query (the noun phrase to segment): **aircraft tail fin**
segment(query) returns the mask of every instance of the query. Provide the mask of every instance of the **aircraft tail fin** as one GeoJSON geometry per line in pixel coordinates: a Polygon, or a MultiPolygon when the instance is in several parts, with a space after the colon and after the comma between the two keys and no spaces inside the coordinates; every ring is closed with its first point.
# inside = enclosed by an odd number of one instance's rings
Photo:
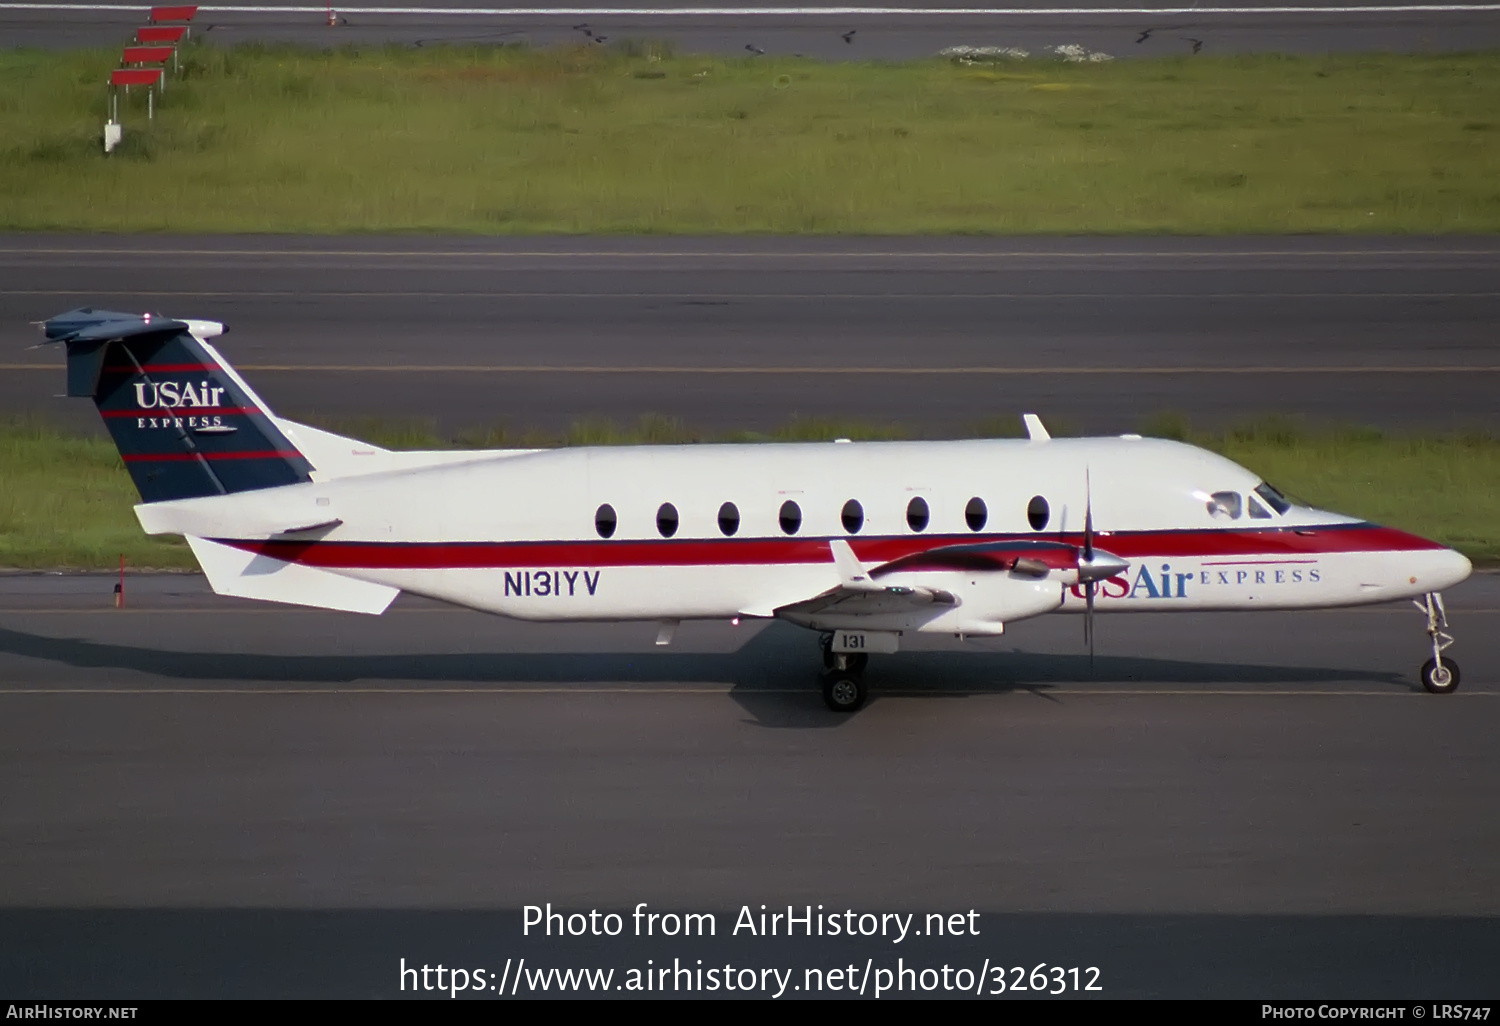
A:
{"type": "Polygon", "coordinates": [[[143,500],[147,503],[249,491],[309,481],[313,466],[278,426],[270,409],[207,340],[228,330],[217,322],[173,319],[82,308],[58,315],[42,324],[48,342],[66,345],[68,396],[92,397],[143,500]]]}

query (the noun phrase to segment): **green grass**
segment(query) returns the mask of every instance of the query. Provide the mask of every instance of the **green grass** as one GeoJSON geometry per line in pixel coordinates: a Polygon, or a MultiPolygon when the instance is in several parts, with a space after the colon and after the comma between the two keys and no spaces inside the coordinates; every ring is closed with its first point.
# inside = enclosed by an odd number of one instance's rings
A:
{"type": "Polygon", "coordinates": [[[125,146],[107,160],[99,147],[107,74],[118,51],[0,52],[0,228],[27,230],[347,232],[378,231],[681,233],[1492,232],[1500,229],[1500,55],[1261,56],[967,66],[940,59],[893,64],[660,56],[643,47],[534,51],[516,47],[341,50],[193,46],[149,129],[140,94],[127,106],[125,146]]]}
{"type": "Polygon", "coordinates": [[[186,543],[179,539],[144,536],[131,508],[140,499],[113,444],[108,439],[69,435],[38,422],[0,422],[0,567],[104,569],[117,566],[122,553],[131,567],[188,568],[196,567],[186,543]]]}
{"type": "MultiPolygon", "coordinates": [[[[1221,433],[1193,432],[1180,418],[1163,417],[1143,426],[1149,434],[1185,439],[1220,452],[1259,473],[1301,501],[1406,529],[1451,545],[1481,563],[1500,563],[1500,439],[1484,434],[1419,437],[1388,436],[1369,430],[1310,430],[1294,422],[1272,420],[1221,433]]],[[[31,422],[0,423],[0,567],[112,569],[123,552],[130,567],[189,568],[195,565],[184,542],[143,536],[130,508],[139,500],[111,443],[101,438],[80,438],[31,422]]],[[[897,426],[803,420],[791,422],[769,435],[699,433],[669,418],[648,417],[628,428],[597,420],[579,423],[560,436],[495,429],[444,435],[424,421],[325,423],[330,428],[352,430],[378,444],[412,448],[661,442],[863,439],[901,438],[906,434],[897,426]]],[[[975,436],[1013,434],[1011,418],[975,428],[975,436]]]]}

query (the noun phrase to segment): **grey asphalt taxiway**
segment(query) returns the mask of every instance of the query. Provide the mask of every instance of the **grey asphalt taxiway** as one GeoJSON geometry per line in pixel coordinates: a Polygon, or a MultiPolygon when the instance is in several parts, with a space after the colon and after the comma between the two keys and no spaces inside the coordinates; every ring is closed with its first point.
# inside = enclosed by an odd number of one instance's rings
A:
{"type": "MultiPolygon", "coordinates": [[[[1425,694],[1414,679],[1425,648],[1417,611],[1397,605],[1331,612],[1103,617],[1091,666],[1076,617],[1042,618],[980,645],[934,640],[871,664],[872,703],[854,716],[825,711],[815,689],[813,637],[784,625],[685,624],[672,648],[656,649],[651,625],[526,625],[404,598],[381,619],[217,599],[192,574],[132,577],[116,611],[109,576],[12,575],[0,578],[0,928],[0,989],[9,995],[395,994],[397,957],[479,964],[508,950],[561,964],[624,958],[620,947],[589,939],[521,948],[519,907],[548,901],[559,908],[719,910],[731,918],[742,903],[919,912],[979,909],[987,931],[962,948],[884,947],[876,956],[1094,961],[1106,971],[1107,995],[1494,997],[1500,941],[1500,677],[1500,577],[1479,574],[1448,596],[1464,685],[1450,697],[1425,694]]],[[[794,961],[851,949],[812,943],[735,949],[737,958],[794,961]]],[[[684,957],[744,941],[722,936],[707,945],[632,949],[684,957]]]]}
{"type": "Polygon", "coordinates": [[[913,434],[950,435],[1015,426],[1025,410],[1076,430],[1122,433],[1167,410],[1209,427],[1280,412],[1317,421],[1422,430],[1499,427],[1500,244],[1489,238],[777,239],[41,236],[0,236],[0,410],[44,414],[87,430],[99,430],[90,403],[62,398],[61,357],[26,323],[83,305],[223,320],[232,327],[221,348],[279,413],[336,421],[360,418],[434,420],[446,430],[489,426],[556,431],[590,417],[630,424],[643,414],[667,415],[703,432],[768,431],[799,417],[900,425],[913,434]]]}
{"type": "MultiPolygon", "coordinates": [[[[954,46],[1005,47],[1045,60],[1055,47],[1072,45],[1115,58],[1207,55],[1255,52],[1317,53],[1474,51],[1500,46],[1500,12],[1491,4],[1340,4],[1318,0],[1294,4],[1244,0],[1232,4],[1004,3],[881,4],[869,9],[834,4],[569,4],[554,11],[532,4],[410,4],[364,0],[356,4],[331,4],[337,24],[330,28],[325,6],[284,2],[203,6],[194,24],[197,38],[219,44],[281,42],[318,47],[357,45],[617,45],[626,41],[663,41],[683,52],[735,55],[804,56],[827,60],[920,59],[954,46]]],[[[0,5],[0,46],[119,46],[141,22],[147,9],[99,9],[102,5],[0,5]]]]}

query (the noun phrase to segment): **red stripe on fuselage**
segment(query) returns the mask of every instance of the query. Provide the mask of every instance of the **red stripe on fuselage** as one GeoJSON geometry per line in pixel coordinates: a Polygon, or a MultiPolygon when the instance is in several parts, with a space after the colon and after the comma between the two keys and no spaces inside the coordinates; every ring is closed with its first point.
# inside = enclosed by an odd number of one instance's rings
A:
{"type": "MultiPolygon", "coordinates": [[[[221,539],[223,544],[286,561],[336,569],[465,569],[576,566],[601,567],[650,566],[743,566],[830,563],[829,538],[773,539],[704,539],[512,542],[443,542],[409,543],[221,539]]],[[[1368,524],[1289,529],[1146,531],[1096,535],[1095,546],[1125,559],[1154,557],[1318,555],[1339,552],[1385,552],[1433,550],[1444,546],[1395,529],[1368,524]]],[[[1081,546],[1081,534],[1057,536],[974,536],[847,538],[860,561],[880,563],[949,545],[1028,540],[1060,541],[1081,546]]]]}

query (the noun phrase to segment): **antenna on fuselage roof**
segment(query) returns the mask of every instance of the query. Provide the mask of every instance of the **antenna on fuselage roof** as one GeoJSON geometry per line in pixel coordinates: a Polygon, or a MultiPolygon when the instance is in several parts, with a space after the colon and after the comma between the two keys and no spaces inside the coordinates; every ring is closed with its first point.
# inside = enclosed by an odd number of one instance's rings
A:
{"type": "Polygon", "coordinates": [[[1033,413],[1024,413],[1023,422],[1026,428],[1029,439],[1033,441],[1043,441],[1050,440],[1051,436],[1044,426],[1039,416],[1033,413]]]}

